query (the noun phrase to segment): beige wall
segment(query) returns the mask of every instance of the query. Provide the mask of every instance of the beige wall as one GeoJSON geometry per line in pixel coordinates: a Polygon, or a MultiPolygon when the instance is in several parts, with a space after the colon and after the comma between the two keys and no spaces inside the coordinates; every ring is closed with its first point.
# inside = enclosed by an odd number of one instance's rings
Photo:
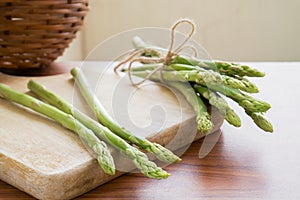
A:
{"type": "Polygon", "coordinates": [[[63,59],[68,60],[83,59],[90,51],[95,46],[109,37],[122,31],[134,28],[147,27],[151,26],[168,28],[179,18],[187,17],[193,19],[197,24],[198,28],[194,39],[203,45],[214,59],[245,61],[300,61],[300,0],[171,0],[90,0],[91,9],[85,21],[84,28],[80,37],[65,54],[63,59]]]}

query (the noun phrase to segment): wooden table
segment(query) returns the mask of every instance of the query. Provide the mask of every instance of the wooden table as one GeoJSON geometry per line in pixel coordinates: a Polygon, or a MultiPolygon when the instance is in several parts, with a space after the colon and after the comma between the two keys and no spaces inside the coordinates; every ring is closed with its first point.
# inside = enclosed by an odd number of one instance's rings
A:
{"type": "MultiPolygon", "coordinates": [[[[220,131],[221,135],[213,149],[206,157],[199,159],[198,154],[203,140],[194,142],[182,157],[183,161],[179,163],[171,165],[165,168],[172,174],[167,180],[152,180],[137,174],[127,174],[95,189],[77,198],[80,199],[194,199],[300,199],[300,148],[300,126],[296,125],[300,122],[298,117],[300,92],[300,80],[297,75],[300,71],[300,63],[248,63],[252,66],[263,70],[268,74],[264,79],[252,79],[259,86],[261,93],[255,96],[267,100],[272,104],[272,108],[266,115],[272,122],[276,131],[272,134],[267,134],[258,129],[244,113],[241,109],[231,102],[233,106],[241,116],[243,123],[242,128],[234,128],[225,123],[220,131]]],[[[7,184],[0,181],[0,199],[31,199],[33,198],[7,184]]],[[[213,142],[218,138],[218,134],[207,136],[204,143],[213,142]]],[[[62,72],[61,66],[67,65],[58,64],[52,67],[51,73],[62,72]]]]}

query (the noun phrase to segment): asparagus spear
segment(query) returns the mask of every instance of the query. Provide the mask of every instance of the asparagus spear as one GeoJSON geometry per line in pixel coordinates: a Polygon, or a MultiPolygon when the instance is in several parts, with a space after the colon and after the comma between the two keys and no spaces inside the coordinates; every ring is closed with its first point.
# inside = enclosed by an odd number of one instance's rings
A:
{"type": "Polygon", "coordinates": [[[214,91],[210,91],[208,88],[198,85],[197,91],[205,98],[208,99],[210,104],[216,107],[219,111],[219,112],[225,116],[225,120],[234,126],[239,127],[241,126],[241,121],[238,115],[232,110],[224,99],[215,92],[214,91]]]}
{"type": "MultiPolygon", "coordinates": [[[[164,70],[163,73],[165,78],[168,79],[174,78],[175,76],[179,76],[183,77],[182,79],[178,79],[178,81],[180,81],[187,82],[185,81],[193,82],[209,87],[216,85],[224,85],[232,88],[239,89],[240,89],[247,92],[254,93],[258,92],[258,88],[253,84],[248,81],[236,79],[232,77],[227,76],[218,74],[219,73],[209,70],[202,70],[204,69],[196,70],[178,70],[177,72],[177,69],[181,69],[189,66],[187,66],[180,64],[173,64],[168,66],[167,65],[167,69],[175,69],[175,71],[170,71],[164,70]]],[[[133,69],[132,75],[134,75],[142,77],[146,77],[146,74],[150,74],[151,70],[139,70],[137,66],[134,71],[133,69]]],[[[150,69],[151,65],[146,65],[148,66],[141,68],[145,69],[146,67],[150,69]]]]}
{"type": "MultiPolygon", "coordinates": [[[[186,70],[197,70],[201,69],[200,67],[196,66],[187,65],[181,64],[171,64],[169,65],[164,67],[164,70],[168,71],[172,71],[177,70],[175,71],[186,70]]],[[[143,65],[131,68],[131,71],[147,71],[152,71],[158,68],[163,66],[163,64],[161,63],[152,63],[150,64],[143,64],[143,65]]],[[[128,68],[124,68],[120,71],[124,72],[128,71],[128,68]]]]}
{"type": "Polygon", "coordinates": [[[223,61],[221,61],[199,60],[195,58],[191,58],[186,56],[179,55],[173,59],[172,63],[179,64],[185,64],[194,66],[198,66],[207,69],[209,69],[220,72],[222,74],[228,75],[231,76],[237,76],[244,77],[242,76],[257,77],[261,77],[265,76],[265,73],[258,70],[250,67],[246,65],[241,65],[236,63],[232,63],[223,61]]]}
{"type": "Polygon", "coordinates": [[[72,116],[63,112],[58,109],[30,96],[16,91],[4,84],[0,84],[0,97],[1,97],[29,108],[50,118],[59,123],[64,127],[78,134],[79,137],[82,138],[85,143],[96,153],[98,162],[102,168],[104,172],[111,175],[115,175],[115,166],[111,155],[105,143],[97,138],[92,131],[87,128],[78,121],[72,116]]]}
{"type": "Polygon", "coordinates": [[[134,46],[137,48],[135,49],[145,49],[145,53],[144,51],[143,56],[148,57],[159,57],[160,55],[159,51],[161,51],[164,49],[157,47],[156,47],[152,45],[145,43],[140,37],[136,36],[135,36],[132,41],[134,46]]]}
{"type": "Polygon", "coordinates": [[[258,127],[267,132],[273,132],[273,127],[271,123],[266,119],[264,117],[261,113],[253,112],[246,111],[247,115],[249,115],[253,120],[258,127]]]}
{"type": "Polygon", "coordinates": [[[253,84],[251,82],[247,81],[240,80],[229,76],[224,75],[220,75],[219,73],[209,70],[196,70],[190,71],[186,70],[183,70],[176,72],[183,77],[188,81],[190,81],[201,84],[202,85],[210,87],[210,85],[224,85],[233,88],[242,90],[250,93],[254,93],[258,92],[258,88],[253,84]]]}
{"type": "Polygon", "coordinates": [[[210,132],[213,128],[213,124],[210,119],[210,115],[207,110],[206,106],[200,97],[196,94],[194,90],[189,84],[179,82],[171,81],[166,84],[177,90],[183,95],[193,108],[195,110],[196,114],[196,121],[198,125],[198,130],[202,133],[206,134],[210,132]]]}
{"type": "Polygon", "coordinates": [[[111,118],[103,106],[93,92],[89,88],[88,83],[84,75],[80,72],[78,68],[74,68],[70,71],[75,80],[75,82],[79,88],[83,96],[96,115],[99,122],[110,129],[113,132],[119,136],[127,141],[136,145],[150,153],[154,154],[158,159],[164,162],[169,163],[180,161],[181,159],[170,151],[159,144],[153,143],[146,139],[132,134],[127,130],[119,125],[111,118]]]}
{"type": "Polygon", "coordinates": [[[148,160],[147,156],[134,147],[130,145],[124,140],[112,132],[107,128],[103,126],[96,121],[92,119],[77,109],[60,97],[54,93],[46,89],[46,88],[34,81],[30,80],[28,83],[28,87],[31,91],[50,104],[56,107],[66,113],[70,114],[84,125],[95,133],[98,137],[111,145],[125,155],[131,159],[138,169],[140,169],[142,173],[149,177],[159,179],[166,178],[170,175],[163,170],[154,163],[148,160]]]}
{"type": "MultiPolygon", "coordinates": [[[[271,107],[269,103],[256,99],[239,91],[239,90],[224,86],[221,86],[215,85],[210,88],[211,89],[221,93],[234,100],[235,101],[246,110],[252,112],[265,112],[271,107]]],[[[194,88],[197,90],[203,86],[196,85],[195,83],[194,88]]]]}

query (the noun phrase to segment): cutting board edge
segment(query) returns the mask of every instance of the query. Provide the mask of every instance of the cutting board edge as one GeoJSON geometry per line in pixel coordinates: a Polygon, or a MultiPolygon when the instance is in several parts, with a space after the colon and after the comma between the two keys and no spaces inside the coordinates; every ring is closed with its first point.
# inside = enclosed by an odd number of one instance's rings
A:
{"type": "Polygon", "coordinates": [[[105,175],[107,174],[96,172],[101,170],[96,160],[92,159],[72,169],[71,168],[67,170],[56,173],[47,173],[32,169],[20,162],[10,157],[5,156],[4,154],[0,153],[0,158],[4,157],[6,162],[2,162],[0,177],[1,180],[27,193],[36,198],[41,199],[59,199],[57,200],[73,198],[77,196],[95,188],[125,173],[117,172],[115,176],[105,175]],[[32,179],[40,180],[33,185],[33,181],[26,179],[26,177],[32,177],[32,179]],[[25,171],[33,174],[29,176],[25,176],[21,171],[25,171]],[[65,183],[73,183],[72,187],[69,185],[66,187],[65,183]],[[59,183],[61,184],[51,184],[51,182],[59,183]],[[9,168],[11,171],[4,171],[9,168]],[[85,186],[80,188],[79,186],[85,186]]]}
{"type": "MultiPolygon", "coordinates": [[[[124,172],[118,172],[113,176],[107,175],[103,173],[96,172],[97,170],[101,170],[96,160],[91,157],[91,160],[72,169],[57,173],[42,173],[47,176],[35,177],[44,179],[44,183],[42,184],[32,186],[27,184],[28,183],[26,179],[22,179],[20,175],[18,179],[5,178],[4,173],[0,173],[0,179],[17,188],[31,195],[36,198],[41,199],[68,199],[76,197],[89,191],[97,187],[126,173],[124,172]],[[64,182],[71,182],[67,181],[59,180],[63,173],[66,178],[66,173],[71,180],[74,177],[80,177],[81,182],[73,181],[74,186],[67,189],[63,189],[64,182]],[[61,184],[51,188],[52,187],[46,184],[50,182],[49,180],[53,181],[53,179],[58,179],[61,184]],[[84,185],[84,188],[78,188],[78,186],[81,186],[84,185]],[[73,176],[75,172],[77,176],[73,176]],[[24,183],[20,182],[20,180],[24,181],[24,183]],[[96,177],[95,174],[100,174],[96,177]],[[82,165],[86,165],[83,168],[82,165]],[[91,172],[88,174],[85,172],[91,172]]],[[[193,140],[195,141],[205,137],[205,135],[198,132],[193,140]]],[[[213,130],[210,134],[212,134],[219,130],[223,122],[220,122],[219,126],[215,126],[213,130]]],[[[15,160],[5,157],[11,160],[9,161],[15,164],[11,166],[18,166],[22,165],[22,163],[17,162],[17,165],[15,160]]],[[[158,142],[159,138],[159,134],[155,136],[150,140],[158,142]]],[[[178,149],[188,144],[184,143],[178,148],[178,149]]],[[[163,133],[169,131],[167,128],[166,131],[162,132],[162,136],[164,136],[163,133]]],[[[171,134],[167,140],[172,140],[171,134]]],[[[170,129],[174,129],[171,126],[170,129]]],[[[35,170],[30,169],[34,172],[35,170]]],[[[36,174],[41,174],[40,172],[36,174]]],[[[17,174],[22,174],[18,173],[14,173],[17,174]]],[[[188,119],[188,121],[192,119],[188,119]]],[[[1,159],[1,153],[0,156],[1,159]]]]}

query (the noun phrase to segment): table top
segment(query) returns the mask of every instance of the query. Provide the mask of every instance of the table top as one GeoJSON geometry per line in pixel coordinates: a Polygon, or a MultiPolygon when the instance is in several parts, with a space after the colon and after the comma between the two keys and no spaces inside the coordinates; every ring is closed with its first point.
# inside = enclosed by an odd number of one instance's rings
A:
{"type": "MultiPolygon", "coordinates": [[[[241,117],[243,125],[239,129],[224,123],[220,131],[201,140],[194,142],[182,156],[182,162],[170,165],[164,168],[172,174],[167,180],[152,180],[138,174],[126,174],[91,191],[77,198],[80,199],[153,199],[229,199],[233,198],[240,199],[300,199],[300,191],[298,187],[300,183],[300,126],[297,126],[300,95],[298,73],[300,73],[300,63],[294,62],[279,62],[267,63],[246,63],[253,67],[258,68],[266,72],[267,76],[261,79],[257,78],[250,79],[260,87],[260,93],[255,96],[271,103],[272,107],[265,116],[274,124],[274,133],[270,134],[265,133],[256,127],[237,105],[230,101],[229,102],[241,117]],[[206,146],[215,146],[204,158],[199,158],[199,148],[206,146]]],[[[0,182],[0,199],[34,199],[28,195],[1,181],[0,182]]],[[[61,73],[69,69],[68,63],[52,65],[50,73],[61,73]]]]}

